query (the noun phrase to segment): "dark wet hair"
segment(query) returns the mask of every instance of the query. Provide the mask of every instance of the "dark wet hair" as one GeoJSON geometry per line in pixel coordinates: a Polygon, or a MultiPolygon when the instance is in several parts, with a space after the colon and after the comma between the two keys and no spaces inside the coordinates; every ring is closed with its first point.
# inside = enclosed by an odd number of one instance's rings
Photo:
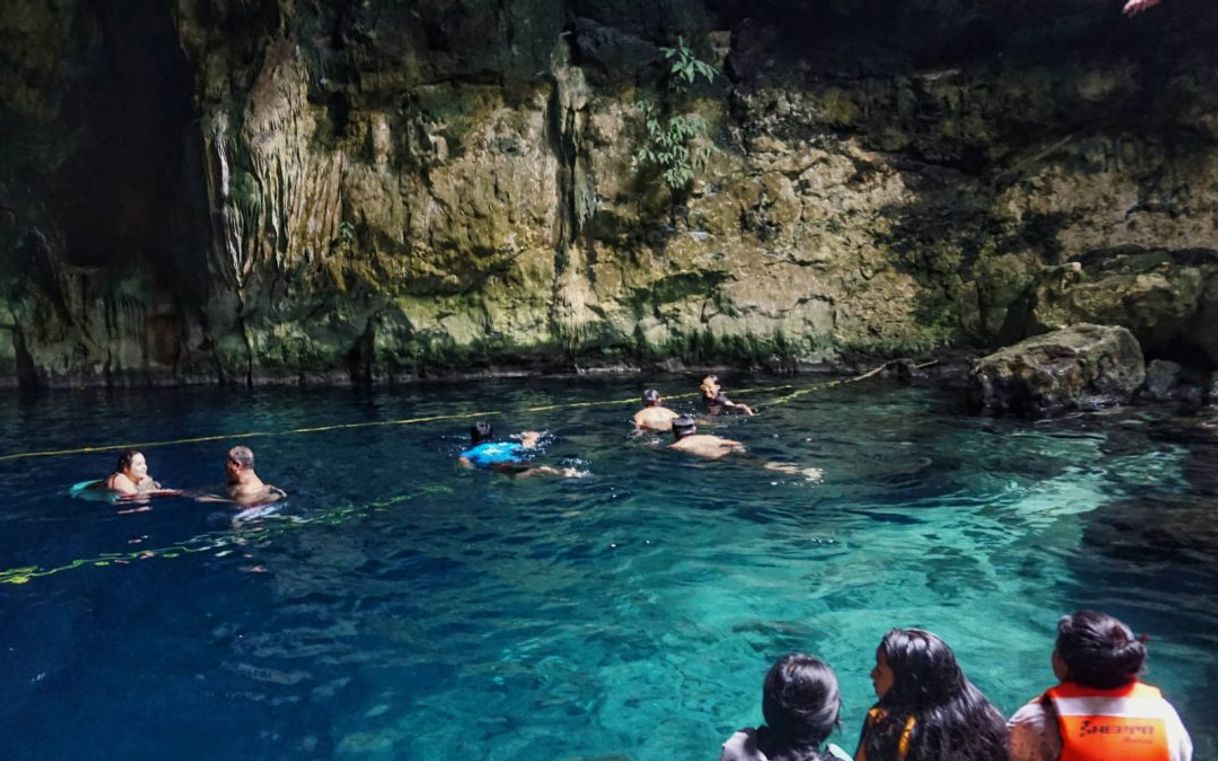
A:
{"type": "Polygon", "coordinates": [[[1081,610],[1059,619],[1056,651],[1067,667],[1067,680],[1099,689],[1114,689],[1134,682],[1143,666],[1147,652],[1143,639],[1136,637],[1128,626],[1112,616],[1091,610],[1081,610]]]}
{"type": "Polygon", "coordinates": [[[838,681],[832,669],[817,657],[801,653],[793,653],[783,657],[772,666],[765,678],[763,690],[763,709],[766,725],[758,730],[758,745],[770,761],[813,761],[820,758],[819,748],[837,726],[840,712],[840,695],[838,681]]]}
{"type": "Polygon", "coordinates": [[[242,469],[249,469],[253,467],[254,463],[254,452],[248,447],[239,445],[231,448],[227,454],[227,458],[242,469]]]}
{"type": "Polygon", "coordinates": [[[659,404],[661,397],[657,389],[650,388],[645,390],[642,395],[642,400],[646,406],[653,406],[659,404]]]}
{"type": "Polygon", "coordinates": [[[886,713],[864,740],[868,759],[895,758],[901,734],[910,715],[915,717],[906,761],[1009,761],[1005,719],[973,684],[966,678],[951,649],[934,633],[917,629],[893,629],[884,636],[876,654],[882,653],[893,674],[893,685],[876,705],[886,713]]]}
{"type": "Polygon", "coordinates": [[[685,437],[696,433],[697,428],[694,419],[687,416],[682,416],[672,420],[672,431],[674,435],[674,439],[678,441],[685,437]]]}
{"type": "Polygon", "coordinates": [[[485,441],[490,440],[493,436],[493,429],[492,424],[488,421],[477,421],[470,429],[471,444],[475,446],[485,441]]]}
{"type": "Polygon", "coordinates": [[[123,452],[119,455],[115,469],[115,473],[122,473],[131,467],[134,457],[142,453],[138,450],[131,449],[123,452]]]}

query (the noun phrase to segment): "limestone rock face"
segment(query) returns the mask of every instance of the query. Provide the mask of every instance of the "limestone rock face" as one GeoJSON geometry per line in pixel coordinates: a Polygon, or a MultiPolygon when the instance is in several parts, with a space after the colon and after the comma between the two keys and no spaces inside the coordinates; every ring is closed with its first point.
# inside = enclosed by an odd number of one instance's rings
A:
{"type": "Polygon", "coordinates": [[[1132,331],[1146,351],[1153,355],[1172,349],[1207,354],[1210,362],[1218,361],[1215,322],[1214,294],[1218,292],[1218,249],[1150,250],[1134,248],[1111,251],[1096,251],[1075,261],[1039,271],[1008,313],[1002,337],[1007,340],[1015,340],[1079,322],[1121,325],[1132,331]]]}
{"type": "Polygon", "coordinates": [[[1077,409],[1088,409],[1128,402],[1144,381],[1146,372],[1141,348],[1131,333],[1123,327],[1079,324],[1022,341],[979,360],[970,375],[970,391],[975,407],[989,414],[1012,413],[1036,417],[1077,409]]]}
{"type": "Polygon", "coordinates": [[[0,384],[350,381],[515,368],[644,365],[674,360],[786,369],[955,346],[990,346],[1082,321],[1126,325],[1153,352],[1187,344],[1218,364],[1218,285],[1206,253],[1218,238],[1218,80],[1202,74],[1218,66],[1218,5],[1180,1],[1128,21],[1088,0],[960,7],[956,2],[756,3],[737,0],[646,4],[579,0],[317,0],[137,0],[103,4],[66,0],[9,0],[0,17],[0,384]],[[639,102],[666,99],[664,48],[679,35],[724,75],[691,91],[679,108],[704,117],[717,150],[690,186],[675,192],[631,160],[646,132],[639,102]]]}

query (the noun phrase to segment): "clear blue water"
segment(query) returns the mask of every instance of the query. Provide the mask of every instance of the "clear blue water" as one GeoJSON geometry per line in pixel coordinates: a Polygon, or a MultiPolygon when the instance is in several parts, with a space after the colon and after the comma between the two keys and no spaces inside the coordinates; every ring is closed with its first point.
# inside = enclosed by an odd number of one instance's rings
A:
{"type": "MultiPolygon", "coordinates": [[[[878,639],[892,626],[925,626],[949,641],[971,677],[1006,714],[1050,684],[1049,657],[1057,615],[1080,606],[1098,606],[1152,635],[1149,681],[1164,688],[1190,727],[1201,759],[1215,758],[1218,736],[1206,720],[1218,704],[1217,520],[1218,436],[1213,420],[1129,411],[1040,423],[970,418],[952,395],[869,382],[817,392],[769,408],[776,392],[741,395],[765,410],[757,418],[724,420],[717,431],[748,443],[758,460],[699,462],[625,436],[632,405],[522,412],[530,406],[635,396],[638,381],[514,381],[422,386],[401,390],[189,390],[54,394],[0,399],[0,453],[496,410],[499,429],[547,428],[554,436],[544,460],[589,469],[586,479],[518,481],[459,470],[452,460],[465,441],[466,420],[146,448],[152,474],[167,485],[198,488],[218,486],[228,444],[252,445],[262,477],[292,494],[279,515],[233,530],[227,509],[171,497],[138,514],[65,496],[71,483],[110,471],[112,453],[75,454],[0,462],[6,487],[0,511],[0,570],[31,567],[62,570],[0,587],[0,755],[11,761],[142,759],[712,759],[731,730],[759,722],[761,678],[774,658],[794,649],[820,654],[838,670],[845,704],[839,743],[851,750],[872,695],[868,674],[878,639]],[[761,458],[823,467],[820,485],[762,470],[761,458]]],[[[689,381],[667,379],[659,387],[676,392],[689,381]]]]}

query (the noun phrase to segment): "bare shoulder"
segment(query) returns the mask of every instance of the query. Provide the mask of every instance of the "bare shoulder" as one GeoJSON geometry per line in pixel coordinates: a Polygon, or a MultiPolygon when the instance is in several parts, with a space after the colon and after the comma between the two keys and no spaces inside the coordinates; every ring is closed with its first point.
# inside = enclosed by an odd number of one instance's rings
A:
{"type": "Polygon", "coordinates": [[[139,493],[139,489],[136,483],[132,482],[127,476],[122,473],[114,473],[106,479],[106,488],[121,494],[135,494],[139,493]]]}

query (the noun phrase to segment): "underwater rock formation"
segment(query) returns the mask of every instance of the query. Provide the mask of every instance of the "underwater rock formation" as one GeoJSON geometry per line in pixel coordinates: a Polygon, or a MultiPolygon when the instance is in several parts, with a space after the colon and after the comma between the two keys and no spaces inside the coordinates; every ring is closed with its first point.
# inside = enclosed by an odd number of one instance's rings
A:
{"type": "MultiPolygon", "coordinates": [[[[1007,312],[1041,270],[1127,247],[1158,251],[1176,264],[1156,273],[1135,305],[1103,317],[1169,349],[1189,308],[1198,321],[1185,334],[1218,363],[1217,285],[1179,260],[1218,241],[1218,84],[1213,77],[1218,8],[1198,0],[1180,0],[1126,20],[1117,4],[1080,0],[981,4],[942,0],[912,3],[590,2],[579,0],[344,1],[232,0],[10,0],[0,15],[0,382],[28,384],[343,381],[538,367],[577,368],[664,363],[731,363],[782,370],[955,346],[993,346],[1005,323],[1016,333],[1037,332],[1007,312]],[[660,51],[680,37],[724,75],[694,88],[679,108],[704,117],[717,150],[689,186],[675,192],[631,159],[646,134],[640,100],[665,101],[669,63],[660,51]],[[1162,289],[1179,290],[1181,303],[1163,303],[1162,289]]],[[[1050,320],[1037,305],[1020,313],[1047,330],[1050,320]]]]}
{"type": "Polygon", "coordinates": [[[1080,324],[1023,340],[979,360],[970,375],[970,394],[975,407],[989,414],[1010,413],[1032,416],[1048,415],[1076,409],[1091,409],[1128,402],[1145,380],[1145,366],[1141,349],[1133,335],[1123,327],[1080,324]]]}

